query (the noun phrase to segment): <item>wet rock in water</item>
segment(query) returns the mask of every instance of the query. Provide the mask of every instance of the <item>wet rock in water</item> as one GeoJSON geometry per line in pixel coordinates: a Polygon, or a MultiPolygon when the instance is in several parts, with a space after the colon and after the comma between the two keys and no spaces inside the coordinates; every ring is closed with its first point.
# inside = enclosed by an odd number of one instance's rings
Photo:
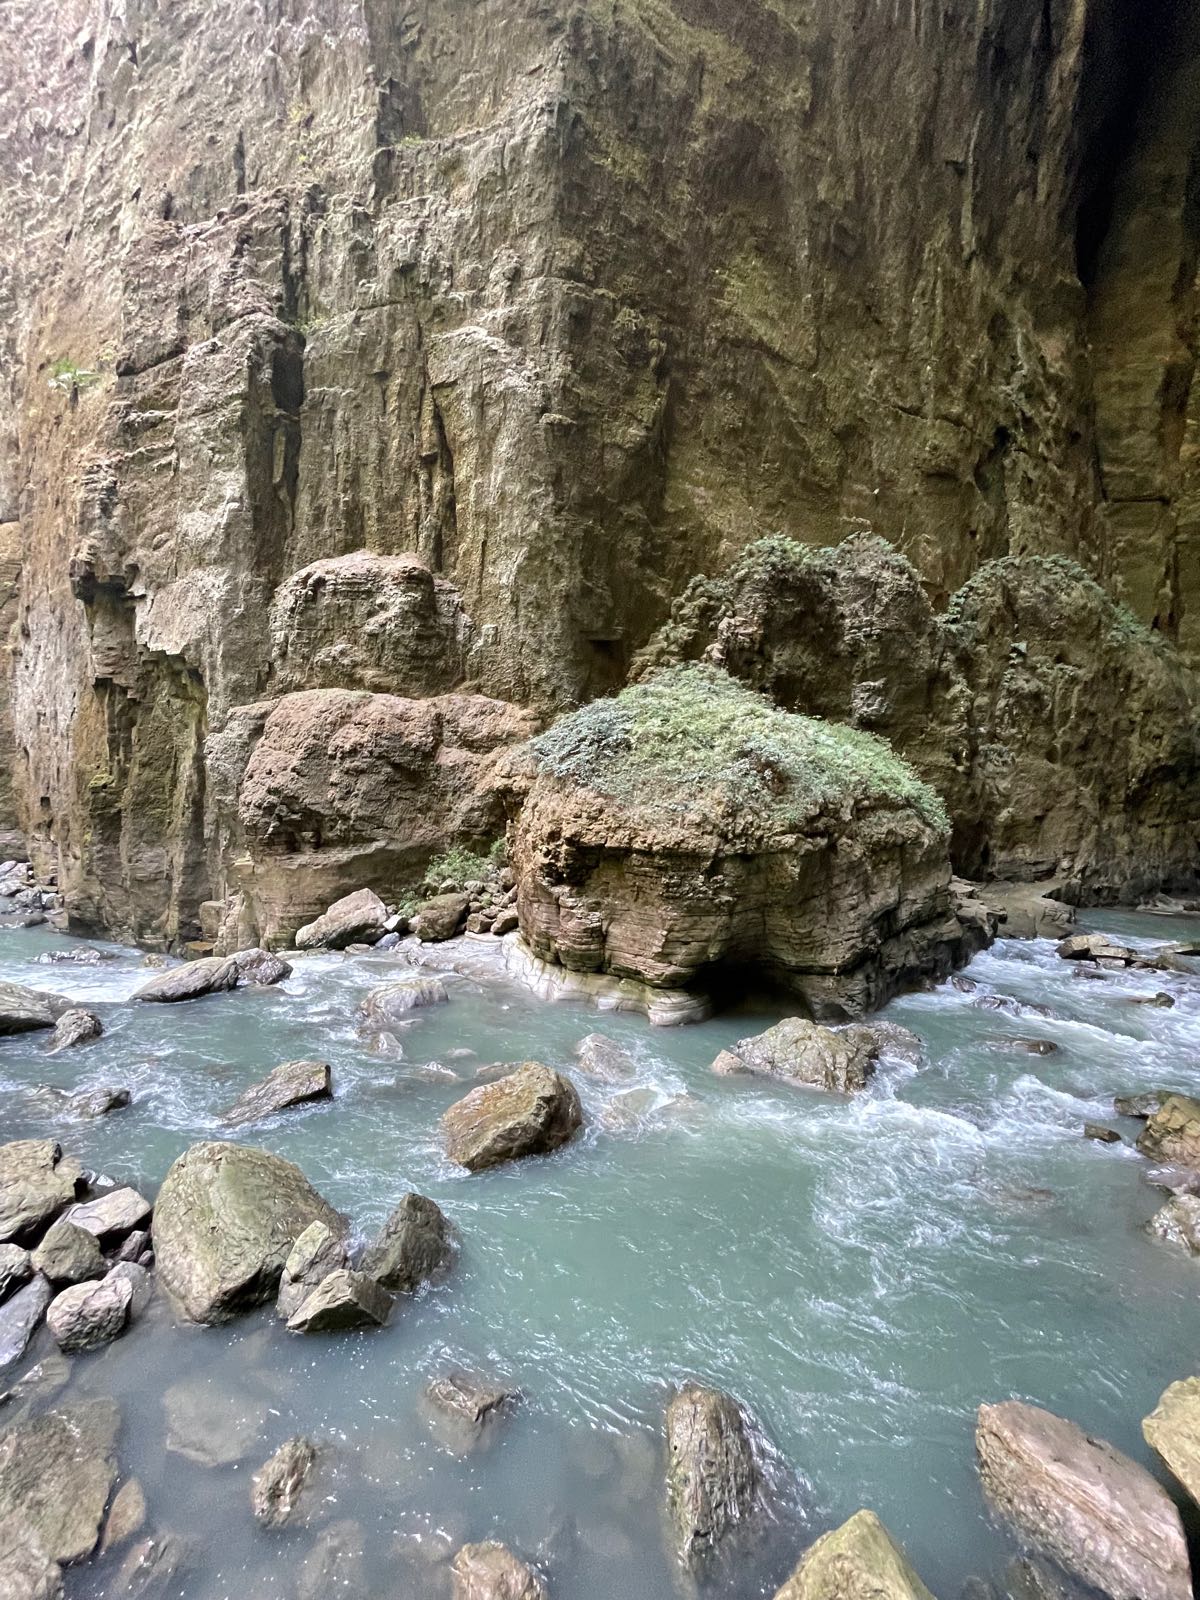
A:
{"type": "Polygon", "coordinates": [[[42,951],[34,958],[36,963],[49,965],[68,963],[86,966],[97,966],[116,959],[115,953],[98,949],[92,946],[75,947],[42,951]]]}
{"type": "Polygon", "coordinates": [[[132,997],[134,1001],[152,1003],[179,1003],[234,989],[239,982],[239,972],[235,959],[223,957],[204,957],[166,970],[136,991],[132,997]]]}
{"type": "Polygon", "coordinates": [[[1200,1100],[1182,1095],[1169,1095],[1147,1120],[1146,1125],[1136,1142],[1138,1151],[1152,1160],[1176,1164],[1193,1169],[1200,1169],[1200,1100]]]}
{"type": "Polygon", "coordinates": [[[112,1341],[123,1332],[129,1319],[132,1291],[131,1283],[115,1271],[99,1281],[79,1283],[60,1292],[50,1304],[46,1314],[47,1324],[60,1349],[66,1354],[97,1348],[112,1341]]]}
{"type": "Polygon", "coordinates": [[[438,895],[422,904],[411,919],[410,927],[421,942],[440,942],[454,937],[466,921],[469,909],[469,898],[465,893],[452,892],[438,895]]]}
{"type": "Polygon", "coordinates": [[[375,988],[363,1000],[361,1008],[367,1023],[381,1029],[400,1021],[407,1021],[411,1012],[416,1009],[448,1001],[448,994],[442,979],[433,975],[413,973],[375,988]]]}
{"type": "Polygon", "coordinates": [[[43,1226],[73,1201],[83,1178],[82,1166],[72,1157],[64,1156],[60,1146],[54,1140],[20,1140],[0,1146],[0,1241],[10,1241],[43,1226]]]}
{"type": "Polygon", "coordinates": [[[1134,952],[1099,933],[1081,933],[1067,937],[1056,946],[1056,955],[1065,960],[1111,961],[1125,966],[1134,960],[1134,952]]]}
{"type": "Polygon", "coordinates": [[[1115,1097],[1113,1102],[1114,1112],[1119,1115],[1133,1119],[1146,1120],[1159,1110],[1174,1091],[1156,1090],[1115,1097]]]}
{"type": "Polygon", "coordinates": [[[379,1235],[363,1255],[360,1267],[386,1289],[395,1292],[409,1292],[441,1272],[449,1264],[454,1248],[450,1224],[435,1202],[415,1192],[404,1196],[383,1225],[379,1235]]]}
{"type": "Polygon", "coordinates": [[[346,1269],[338,1269],[325,1276],[287,1321],[288,1330],[302,1333],[331,1332],[382,1326],[387,1322],[392,1303],[392,1297],[367,1273],[346,1269]]]}
{"type": "Polygon", "coordinates": [[[8,1299],[12,1293],[33,1276],[32,1258],[29,1251],[12,1244],[0,1245],[0,1303],[8,1299]]]}
{"type": "Polygon", "coordinates": [[[34,1270],[40,1272],[53,1284],[75,1284],[104,1275],[106,1263],[94,1236],[65,1216],[59,1218],[49,1229],[32,1254],[34,1270]]]}
{"type": "Polygon", "coordinates": [[[71,1002],[59,996],[31,989],[14,983],[0,982],[0,1035],[10,1035],[54,1027],[61,1016],[72,1009],[71,1002]]]}
{"type": "Polygon", "coordinates": [[[478,1448],[493,1436],[495,1423],[519,1400],[519,1392],[460,1370],[456,1370],[429,1381],[425,1391],[425,1399],[437,1431],[443,1443],[457,1454],[466,1454],[478,1448]]]}
{"type": "Polygon", "coordinates": [[[1136,995],[1126,997],[1126,1003],[1164,1009],[1173,1008],[1176,1003],[1173,996],[1163,991],[1159,991],[1151,995],[1136,995]]]}
{"type": "Polygon", "coordinates": [[[298,930],[295,936],[296,949],[324,948],[338,950],[358,941],[371,941],[385,932],[388,913],[383,901],[372,890],[364,888],[335,901],[323,915],[298,930]]]}
{"type": "Polygon", "coordinates": [[[911,1566],[904,1551],[873,1512],[862,1509],[840,1527],[822,1536],[806,1551],[790,1578],[777,1592],[774,1600],[933,1600],[929,1591],[911,1566]]]}
{"type": "Polygon", "coordinates": [[[191,1543],[169,1533],[139,1541],[129,1550],[120,1567],[115,1582],[114,1596],[124,1600],[175,1600],[187,1591],[180,1581],[192,1559],[193,1549],[191,1543]]]}
{"type": "Polygon", "coordinates": [[[1085,1122],[1083,1129],[1083,1137],[1090,1141],[1107,1144],[1123,1143],[1121,1136],[1116,1130],[1103,1125],[1091,1122],[1085,1122]]]}
{"type": "Polygon", "coordinates": [[[0,1308],[0,1370],[10,1366],[23,1355],[42,1319],[53,1296],[53,1288],[43,1276],[35,1275],[29,1282],[15,1292],[0,1308]]]}
{"type": "Polygon", "coordinates": [[[1194,1501],[1200,1502],[1200,1377],[1190,1377],[1170,1385],[1162,1395],[1155,1409],[1142,1423],[1142,1432],[1147,1442],[1194,1501]]]}
{"type": "Polygon", "coordinates": [[[82,1560],[95,1550],[116,1471],[115,1446],[120,1423],[119,1410],[110,1399],[98,1399],[59,1408],[11,1425],[0,1436],[0,1520],[12,1517],[28,1526],[48,1558],[64,1564],[82,1560]]]}
{"type": "Polygon", "coordinates": [[[576,1045],[575,1054],[581,1071],[602,1082],[615,1083],[629,1079],[635,1072],[635,1063],[627,1051],[610,1039],[598,1033],[590,1033],[576,1045]]]}
{"type": "Polygon", "coordinates": [[[138,1478],[131,1478],[122,1484],[114,1497],[108,1513],[100,1543],[100,1553],[105,1553],[126,1543],[141,1531],[146,1519],[147,1509],[143,1490],[138,1478]]]}
{"type": "Polygon", "coordinates": [[[695,1575],[719,1555],[733,1534],[760,1506],[762,1483],[747,1416],[735,1400],[721,1391],[690,1384],[671,1400],[666,1411],[667,1464],[667,1503],[675,1553],[683,1566],[695,1575]]]}
{"type": "Polygon", "coordinates": [[[102,1036],[104,1030],[100,1020],[95,1014],[82,1008],[73,1008],[63,1012],[55,1024],[49,1043],[49,1053],[55,1054],[65,1049],[84,1044],[102,1036]]]}
{"type": "Polygon", "coordinates": [[[12,1387],[0,1395],[0,1405],[11,1405],[36,1397],[41,1403],[60,1390],[69,1382],[73,1363],[57,1351],[48,1355],[26,1371],[12,1387]]]}
{"type": "Polygon", "coordinates": [[[321,1220],[309,1225],[297,1239],[286,1259],[281,1277],[277,1300],[277,1312],[285,1321],[295,1313],[318,1285],[333,1272],[349,1268],[349,1258],[343,1238],[321,1220]]]}
{"type": "Polygon", "coordinates": [[[358,1522],[347,1519],[333,1524],[321,1533],[302,1562],[296,1584],[297,1600],[329,1600],[332,1595],[339,1600],[367,1600],[368,1592],[365,1571],[363,1530],[358,1522]]]}
{"type": "Polygon", "coordinates": [[[1029,1038],[1022,1038],[997,1041],[1002,1048],[1022,1051],[1028,1054],[1043,1057],[1051,1055],[1057,1052],[1060,1047],[1054,1042],[1049,1040],[1029,1038]]]}
{"type": "Polygon", "coordinates": [[[471,1171],[480,1171],[510,1160],[549,1153],[568,1142],[584,1123],[578,1093],[569,1079],[540,1063],[528,1061],[495,1082],[482,1085],[448,1108],[441,1121],[447,1154],[451,1160],[471,1171]]]}
{"type": "Polygon", "coordinates": [[[102,1087],[73,1094],[67,1104],[74,1115],[90,1119],[98,1118],[129,1107],[131,1103],[131,1091],[125,1087],[102,1087]]]}
{"type": "Polygon", "coordinates": [[[173,1164],[163,1183],[154,1210],[152,1237],[160,1280],[192,1321],[219,1322],[274,1297],[292,1244],[313,1221],[322,1221],[339,1236],[343,1231],[343,1221],[292,1163],[260,1149],[223,1142],[206,1142],[193,1146],[173,1164]]]}
{"type": "Polygon", "coordinates": [[[138,1229],[151,1215],[151,1203],[135,1189],[130,1186],[121,1186],[105,1193],[92,1200],[75,1205],[66,1214],[65,1220],[86,1231],[102,1242],[110,1243],[138,1229]]]}
{"type": "Polygon", "coordinates": [[[1174,1195],[1146,1224],[1146,1232],[1161,1240],[1186,1249],[1193,1254],[1200,1254],[1200,1197],[1192,1194],[1174,1195]]]}
{"type": "Polygon", "coordinates": [[[212,1381],[193,1378],[182,1380],[168,1388],[163,1395],[163,1406],[166,1419],[166,1446],[168,1450],[207,1467],[221,1467],[242,1461],[259,1442],[262,1430],[262,1402],[218,1388],[212,1381]]]}
{"type": "Polygon", "coordinates": [[[17,1516],[0,1516],[0,1594],[7,1600],[60,1600],[64,1593],[60,1566],[47,1556],[35,1532],[27,1522],[17,1516]]]}
{"type": "Polygon", "coordinates": [[[1012,1401],[980,1407],[975,1437],[980,1474],[988,1500],[1030,1544],[1076,1576],[1118,1600],[1189,1600],[1191,1589],[1187,1548],[1179,1516],[1171,1499],[1145,1470],[1104,1441],[1092,1438],[1074,1424],[1036,1407],[1012,1401]]]}
{"type": "Polygon", "coordinates": [[[853,1093],[862,1090],[874,1074],[879,1053],[879,1041],[871,1029],[854,1027],[835,1031],[797,1017],[789,1017],[758,1035],[739,1040],[731,1049],[720,1052],[711,1069],[720,1075],[747,1073],[777,1078],[790,1083],[836,1093],[853,1093]]]}
{"type": "Polygon", "coordinates": [[[253,1515],[260,1524],[268,1528],[279,1528],[293,1519],[300,1496],[312,1477],[316,1462],[316,1448],[309,1439],[299,1436],[286,1440],[254,1475],[251,1482],[250,1496],[253,1515]]]}
{"type": "Polygon", "coordinates": [[[276,984],[291,976],[293,969],[290,963],[276,953],[257,947],[235,952],[230,958],[237,967],[237,987],[264,987],[276,984]]]}
{"type": "Polygon", "coordinates": [[[331,1068],[328,1063],[311,1060],[297,1060],[283,1063],[273,1069],[266,1079],[250,1087],[221,1115],[221,1121],[228,1126],[241,1126],[262,1120],[290,1108],[332,1098],[331,1068]]]}
{"type": "Polygon", "coordinates": [[[504,1545],[494,1541],[463,1546],[457,1553],[451,1565],[453,1585],[453,1600],[547,1600],[547,1591],[539,1578],[504,1545]]]}
{"type": "Polygon", "coordinates": [[[110,1270],[105,1281],[123,1281],[129,1284],[131,1292],[129,1311],[129,1322],[141,1315],[153,1297],[153,1280],[148,1266],[136,1261],[116,1261],[110,1270]]]}
{"type": "Polygon", "coordinates": [[[150,1250],[150,1235],[147,1229],[134,1229],[120,1244],[114,1257],[118,1261],[139,1262],[144,1254],[153,1254],[150,1250]]]}

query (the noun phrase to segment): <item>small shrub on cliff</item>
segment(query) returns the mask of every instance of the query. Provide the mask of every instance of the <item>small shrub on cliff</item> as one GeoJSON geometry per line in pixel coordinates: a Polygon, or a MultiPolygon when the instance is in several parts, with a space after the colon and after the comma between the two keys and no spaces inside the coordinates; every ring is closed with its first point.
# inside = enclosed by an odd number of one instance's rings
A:
{"type": "Polygon", "coordinates": [[[941,833],[949,829],[943,802],[883,740],[842,725],[787,713],[712,666],[689,664],[656,670],[612,699],[598,700],[565,717],[532,741],[532,751],[542,769],[630,804],[683,812],[705,803],[741,813],[769,833],[803,826],[821,811],[840,811],[859,802],[911,807],[941,833]]]}

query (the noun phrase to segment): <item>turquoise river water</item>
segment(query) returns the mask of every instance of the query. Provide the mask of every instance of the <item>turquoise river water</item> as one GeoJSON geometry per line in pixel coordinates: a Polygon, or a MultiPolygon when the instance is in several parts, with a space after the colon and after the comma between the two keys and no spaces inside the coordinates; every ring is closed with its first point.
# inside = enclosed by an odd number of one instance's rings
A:
{"type": "MultiPolygon", "coordinates": [[[[1113,1093],[1166,1086],[1200,1093],[1200,976],[1129,973],[1088,981],[1044,943],[1001,942],[971,965],[972,991],[946,985],[889,1006],[928,1046],[920,1069],[888,1062],[868,1093],[852,1102],[708,1072],[717,1050],[782,1014],[751,1007],[701,1025],[667,1030],[572,1003],[546,1004],[507,982],[477,945],[471,975],[447,974],[451,1002],[422,1011],[383,1052],[360,1034],[359,999],[402,967],[397,956],[300,956],[287,983],[170,1007],[125,1004],[147,974],[133,950],[95,968],[37,963],[39,953],[75,942],[43,929],[0,932],[0,975],[93,1004],[107,1028],[101,1041],[50,1059],[36,1035],[0,1042],[3,1137],[52,1134],[91,1167],[153,1193],[175,1156],[197,1139],[221,1136],[217,1112],[280,1060],[309,1056],[332,1062],[336,1099],[238,1135],[291,1158],[365,1237],[409,1187],[434,1197],[461,1231],[461,1253],[447,1282],[399,1304],[385,1331],[307,1339],[289,1335],[267,1310],[220,1330],[179,1327],[161,1297],[121,1341],[74,1361],[65,1397],[111,1393],[122,1405],[121,1465],[144,1483],[151,1527],[185,1536],[194,1553],[175,1591],[193,1600],[368,1595],[393,1600],[442,1592],[421,1566],[466,1540],[497,1537],[542,1565],[553,1600],[675,1600],[680,1591],[662,1541],[661,1413],[672,1385],[690,1376],[726,1387],[753,1411],[770,1442],[782,1510],[739,1567],[729,1595],[771,1595],[810,1538],[866,1504],[880,1513],[937,1596],[956,1597],[969,1575],[998,1575],[1014,1549],[988,1519],[976,1480],[971,1432],[978,1403],[1018,1395],[1063,1413],[1152,1466],[1138,1426],[1167,1384],[1196,1370],[1200,1262],[1146,1237],[1141,1227],[1162,1199],[1132,1148],[1084,1141],[1084,1120],[1112,1122],[1113,1093]],[[584,1135],[557,1155],[470,1177],[443,1158],[437,1119],[489,1063],[536,1058],[570,1071],[576,1042],[588,1031],[604,1031],[635,1055],[637,1078],[614,1088],[575,1074],[588,1118],[584,1135]],[[420,1401],[428,1377],[457,1363],[511,1380],[524,1399],[481,1453],[448,1451],[420,1401]],[[283,1439],[300,1431],[324,1447],[311,1525],[268,1534],[250,1516],[249,1475],[283,1439]],[[133,1107],[95,1122],[72,1121],[45,1088],[116,1083],[133,1090],[133,1107]],[[168,1398],[217,1436],[222,1464],[206,1466],[169,1448],[168,1398]],[[1172,1010],[1131,1003],[1159,989],[1176,996],[1172,1010]],[[1033,1056],[1016,1041],[1050,1039],[1057,1052],[1033,1056]],[[342,1552],[326,1573],[320,1551],[342,1552]]],[[[1200,920],[1094,914],[1091,924],[1146,943],[1196,936],[1200,920]]],[[[69,1597],[115,1595],[111,1557],[68,1572],[69,1597]]],[[[22,1365],[48,1353],[45,1329],[22,1365]]]]}

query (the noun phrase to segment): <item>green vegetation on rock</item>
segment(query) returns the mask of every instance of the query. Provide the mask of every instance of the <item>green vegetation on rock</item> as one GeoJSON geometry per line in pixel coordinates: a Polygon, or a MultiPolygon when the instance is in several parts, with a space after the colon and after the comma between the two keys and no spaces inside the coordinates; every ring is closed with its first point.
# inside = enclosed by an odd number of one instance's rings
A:
{"type": "Polygon", "coordinates": [[[772,833],[802,827],[820,812],[857,806],[910,807],[941,833],[949,829],[942,799],[881,739],[843,725],[783,712],[718,669],[697,663],[659,669],[613,698],[593,702],[560,720],[530,743],[541,769],[632,805],[685,812],[702,799],[756,814],[762,828],[772,833]]]}
{"type": "Polygon", "coordinates": [[[491,872],[505,863],[506,849],[504,838],[495,840],[486,852],[476,852],[462,845],[456,844],[432,860],[426,870],[424,880],[427,884],[438,885],[445,882],[459,884],[486,879],[491,872]]]}

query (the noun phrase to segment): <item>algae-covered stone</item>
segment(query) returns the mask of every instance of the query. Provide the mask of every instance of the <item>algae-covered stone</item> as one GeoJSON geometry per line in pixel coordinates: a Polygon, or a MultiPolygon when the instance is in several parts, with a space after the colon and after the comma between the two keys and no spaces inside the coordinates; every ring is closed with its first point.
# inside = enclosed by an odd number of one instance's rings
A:
{"type": "Polygon", "coordinates": [[[697,1574],[722,1554],[732,1535],[751,1517],[761,1504],[762,1480],[747,1415],[733,1398],[718,1390],[689,1384],[671,1400],[666,1411],[667,1462],[667,1504],[675,1553],[684,1567],[697,1574]]]}
{"type": "Polygon", "coordinates": [[[787,1582],[777,1592],[774,1600],[934,1600],[910,1564],[905,1553],[873,1512],[863,1509],[838,1528],[819,1538],[808,1550],[787,1582]]]}
{"type": "Polygon", "coordinates": [[[404,1196],[383,1225],[379,1235],[364,1253],[360,1266],[385,1288],[394,1292],[411,1291],[443,1270],[453,1254],[453,1241],[449,1222],[435,1202],[415,1192],[404,1196]]]}
{"type": "Polygon", "coordinates": [[[1068,1571],[1117,1600],[1190,1600],[1191,1588],[1187,1547],[1178,1511],[1166,1493],[1145,1469],[1102,1440],[1093,1438],[1072,1423],[1031,1405],[1011,1401],[979,1408],[976,1438],[979,1472],[988,1500],[1022,1537],[1068,1571]]]}
{"type": "Polygon", "coordinates": [[[1147,1442],[1196,1502],[1200,1503],[1200,1377],[1190,1377],[1170,1385],[1162,1395],[1154,1411],[1143,1421],[1142,1432],[1147,1442]]]}
{"type": "Polygon", "coordinates": [[[536,1574],[504,1545],[494,1541],[460,1547],[451,1565],[453,1600],[547,1600],[546,1588],[536,1574]]]}
{"type": "Polygon", "coordinates": [[[578,1094],[570,1080],[538,1062],[526,1062],[500,1080],[478,1087],[448,1109],[441,1121],[449,1158],[474,1172],[514,1159],[551,1152],[570,1140],[582,1125],[583,1117],[578,1094]]]}
{"type": "Polygon", "coordinates": [[[1137,1141],[1137,1151],[1153,1160],[1200,1170],[1200,1101],[1189,1096],[1172,1094],[1166,1097],[1159,1108],[1151,1113],[1137,1141]]]}
{"type": "Polygon", "coordinates": [[[744,1072],[774,1077],[803,1086],[839,1093],[855,1093],[865,1088],[875,1070],[880,1047],[876,1036],[865,1028],[850,1028],[838,1032],[793,1016],[758,1035],[739,1040],[729,1051],[722,1052],[713,1065],[718,1074],[744,1072]]]}
{"type": "Polygon", "coordinates": [[[117,1468],[115,1448],[120,1422],[119,1410],[111,1400],[99,1399],[62,1407],[10,1426],[0,1436],[0,1519],[12,1516],[30,1526],[46,1556],[62,1564],[81,1560],[94,1551],[117,1468]]]}
{"type": "Polygon", "coordinates": [[[193,1321],[218,1322],[274,1297],[292,1244],[313,1221],[322,1221],[337,1235],[343,1232],[342,1218],[315,1190],[296,1166],[280,1157],[255,1148],[223,1142],[205,1142],[192,1147],[173,1164],[164,1181],[155,1206],[152,1231],[156,1262],[163,1283],[193,1321]]]}

